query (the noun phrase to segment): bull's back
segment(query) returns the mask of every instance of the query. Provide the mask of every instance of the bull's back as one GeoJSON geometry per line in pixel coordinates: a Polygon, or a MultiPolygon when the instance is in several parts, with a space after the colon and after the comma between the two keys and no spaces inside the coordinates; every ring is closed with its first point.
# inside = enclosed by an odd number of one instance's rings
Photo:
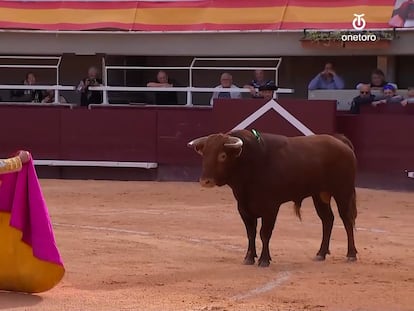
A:
{"type": "Polygon", "coordinates": [[[351,145],[345,140],[340,139],[330,135],[311,135],[313,136],[294,137],[288,138],[288,142],[287,147],[291,153],[305,152],[309,156],[317,156],[325,160],[331,160],[335,158],[335,156],[339,157],[343,160],[353,162],[355,159],[355,155],[353,150],[353,146],[351,145]]]}
{"type": "Polygon", "coordinates": [[[269,178],[276,183],[282,180],[284,185],[288,188],[296,189],[305,195],[312,192],[322,190],[331,190],[347,185],[352,186],[355,181],[356,160],[353,150],[344,142],[330,135],[320,135],[293,137],[287,138],[284,144],[280,144],[280,138],[272,135],[267,135],[263,138],[266,140],[270,166],[269,171],[269,178]],[[277,175],[272,176],[272,171],[278,171],[277,175]]]}
{"type": "Polygon", "coordinates": [[[356,161],[354,152],[348,144],[330,135],[313,135],[315,136],[299,137],[295,137],[289,138],[289,142],[287,146],[288,150],[287,153],[291,157],[295,159],[298,155],[300,159],[297,161],[297,165],[307,166],[310,165],[316,170],[324,171],[325,173],[330,171],[338,173],[355,169],[356,161]]]}

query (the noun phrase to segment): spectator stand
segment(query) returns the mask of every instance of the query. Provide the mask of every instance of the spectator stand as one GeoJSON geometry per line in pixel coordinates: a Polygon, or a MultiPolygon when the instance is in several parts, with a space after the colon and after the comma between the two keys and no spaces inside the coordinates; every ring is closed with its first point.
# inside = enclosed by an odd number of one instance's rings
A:
{"type": "MultiPolygon", "coordinates": [[[[164,66],[160,67],[154,66],[116,66],[106,65],[103,59],[103,86],[90,87],[91,90],[103,91],[103,105],[110,106],[108,98],[108,93],[113,91],[122,92],[184,92],[187,94],[186,107],[193,107],[193,93],[212,93],[218,90],[213,87],[200,87],[194,86],[194,76],[196,71],[206,70],[225,71],[252,71],[257,70],[274,71],[275,75],[275,82],[278,86],[278,80],[279,68],[281,64],[282,58],[201,58],[195,57],[192,61],[189,66],[164,66]],[[108,75],[111,70],[187,70],[189,85],[188,87],[175,87],[171,88],[161,87],[142,87],[120,86],[109,85],[108,80],[108,75]],[[264,66],[224,66],[202,65],[197,65],[197,63],[204,62],[214,63],[217,62],[224,62],[228,63],[235,62],[249,63],[254,62],[262,62],[265,61],[271,61],[276,63],[275,65],[263,67],[264,66]]],[[[279,88],[275,93],[286,94],[291,94],[295,90],[287,88],[279,88]]],[[[226,92],[231,92],[250,93],[250,90],[242,88],[237,89],[226,89],[226,92]]],[[[89,105],[90,109],[98,107],[102,105],[89,105]]],[[[178,107],[183,107],[183,105],[178,105],[178,107]]],[[[148,107],[152,105],[144,105],[148,107]]]]}
{"type": "MultiPolygon", "coordinates": [[[[107,66],[103,60],[103,86],[95,87],[91,87],[91,90],[98,90],[103,91],[103,103],[100,105],[90,105],[89,110],[96,107],[105,108],[116,108],[120,105],[110,105],[108,99],[108,92],[114,91],[131,92],[163,92],[168,91],[185,92],[187,95],[187,101],[185,105],[181,105],[180,108],[204,109],[211,110],[211,106],[203,107],[197,106],[193,106],[192,97],[192,93],[212,93],[218,90],[211,87],[200,87],[194,86],[193,79],[197,70],[247,70],[252,72],[259,69],[264,70],[270,70],[275,72],[275,81],[277,84],[278,78],[278,70],[280,65],[281,59],[276,59],[277,64],[270,67],[253,66],[249,67],[243,66],[220,66],[198,65],[197,63],[204,60],[211,62],[222,61],[228,62],[235,61],[243,62],[254,61],[264,61],[260,58],[233,58],[229,59],[219,58],[195,58],[189,66],[179,67],[125,66],[107,66]],[[121,86],[109,85],[108,80],[108,73],[112,70],[150,70],[187,70],[189,80],[189,86],[185,87],[162,88],[121,86]]],[[[87,167],[136,168],[153,169],[159,167],[156,158],[148,158],[149,161],[131,161],[109,160],[96,158],[96,160],[87,159],[63,158],[53,158],[46,159],[36,159],[34,164],[38,166],[61,167],[87,167]]],[[[46,69],[52,69],[56,70],[56,85],[0,85],[0,88],[7,89],[51,89],[55,90],[55,102],[52,104],[30,103],[5,103],[8,104],[38,106],[52,106],[63,107],[68,106],[72,108],[72,105],[63,105],[58,103],[59,91],[64,90],[75,90],[76,86],[65,86],[59,85],[59,72],[61,57],[28,57],[24,59],[36,60],[51,59],[56,62],[53,64],[16,64],[16,61],[12,64],[3,65],[3,68],[46,69]]],[[[294,89],[280,88],[276,93],[293,93],[294,89]]],[[[229,89],[229,91],[234,91],[249,94],[250,90],[241,88],[236,90],[229,89]]],[[[131,108],[139,107],[148,110],[144,107],[152,108],[147,105],[126,105],[131,108]]],[[[62,111],[62,115],[73,119],[75,117],[72,113],[68,114],[62,111]]],[[[79,114],[85,117],[85,112],[73,110],[74,113],[79,114]]],[[[175,107],[167,106],[169,108],[175,109],[175,107]]],[[[157,106],[158,111],[161,106],[157,106]]],[[[16,58],[11,56],[12,59],[16,58]]]]}
{"type": "MultiPolygon", "coordinates": [[[[349,111],[354,97],[359,95],[359,89],[345,89],[341,90],[308,90],[308,100],[337,100],[337,111],[349,111]]],[[[406,88],[397,90],[397,95],[401,95],[406,97],[407,92],[406,88]]],[[[381,95],[381,91],[377,90],[373,90],[370,92],[374,95],[381,95]]]]}
{"type": "MultiPolygon", "coordinates": [[[[75,90],[75,86],[64,86],[59,84],[60,68],[62,57],[60,56],[0,56],[0,69],[25,69],[30,70],[34,69],[47,70],[55,70],[56,83],[53,85],[12,85],[6,84],[0,85],[0,90],[54,90],[54,102],[50,104],[46,104],[49,106],[55,104],[63,105],[72,108],[74,104],[59,104],[59,91],[71,91],[75,90]],[[6,64],[5,60],[12,60],[7,63],[6,64]]],[[[4,105],[16,104],[16,102],[6,101],[0,103],[4,105]]],[[[17,104],[34,105],[40,105],[40,103],[19,103],[17,104]]]]}

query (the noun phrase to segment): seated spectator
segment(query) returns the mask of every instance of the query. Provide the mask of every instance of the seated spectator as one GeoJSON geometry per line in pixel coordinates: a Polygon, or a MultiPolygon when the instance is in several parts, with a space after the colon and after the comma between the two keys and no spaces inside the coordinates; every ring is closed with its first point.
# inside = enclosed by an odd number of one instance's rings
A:
{"type": "MultiPolygon", "coordinates": [[[[378,69],[376,69],[371,73],[371,77],[370,84],[372,90],[382,90],[385,85],[389,84],[393,85],[397,90],[397,85],[393,83],[388,83],[385,78],[385,76],[382,70],[378,69]]],[[[361,83],[360,82],[357,86],[357,89],[359,89],[359,86],[363,84],[361,83]]]]}
{"type": "Polygon", "coordinates": [[[219,98],[238,99],[242,98],[242,96],[240,92],[232,92],[220,91],[220,89],[227,89],[231,88],[235,89],[239,89],[240,88],[233,84],[233,82],[232,75],[228,73],[223,73],[220,78],[220,85],[216,86],[217,91],[213,93],[213,94],[210,101],[210,105],[213,106],[213,100],[219,98]]]}
{"type": "Polygon", "coordinates": [[[273,85],[276,83],[272,80],[265,79],[265,74],[263,70],[255,70],[254,74],[255,78],[250,82],[250,84],[245,85],[244,88],[250,89],[253,98],[258,97],[260,97],[259,92],[259,88],[263,86],[273,85]]]}
{"type": "Polygon", "coordinates": [[[410,87],[409,89],[408,87],[407,98],[408,99],[404,99],[401,103],[403,106],[407,106],[407,104],[414,104],[414,87],[410,87]]]}
{"type": "Polygon", "coordinates": [[[372,102],[372,106],[377,106],[381,104],[390,104],[388,103],[397,104],[401,104],[403,100],[402,96],[396,94],[396,90],[394,86],[390,84],[388,84],[383,87],[383,96],[380,96],[379,98],[372,102]]]}
{"type": "Polygon", "coordinates": [[[81,80],[76,90],[81,93],[81,106],[85,107],[91,104],[102,104],[102,91],[93,91],[89,90],[89,86],[102,86],[102,80],[98,76],[98,69],[95,67],[90,67],[88,70],[88,76],[81,80]]]}
{"type": "Polygon", "coordinates": [[[390,20],[389,24],[394,27],[396,28],[405,27],[412,27],[412,22],[414,19],[414,1],[412,0],[408,0],[401,3],[399,7],[393,11],[391,20],[390,20]]]}
{"type": "MultiPolygon", "coordinates": [[[[155,92],[155,105],[178,105],[178,96],[177,92],[155,92]]],[[[151,82],[147,83],[147,87],[163,87],[170,88],[176,86],[178,86],[178,83],[174,80],[169,78],[166,72],[164,71],[159,71],[157,74],[155,82],[151,82]]]]}
{"type": "Polygon", "coordinates": [[[354,114],[359,114],[360,112],[360,107],[364,105],[371,105],[374,100],[375,100],[375,96],[371,93],[371,86],[368,84],[361,84],[359,90],[359,95],[353,99],[351,106],[350,112],[354,114]]]}
{"type": "MultiPolygon", "coordinates": [[[[22,101],[29,101],[37,103],[41,102],[43,98],[43,92],[40,90],[33,90],[27,89],[29,90],[12,90],[11,92],[11,96],[18,99],[22,101]]],[[[35,85],[36,83],[36,77],[34,73],[29,71],[26,75],[25,79],[23,82],[24,85],[35,85]]]]}
{"type": "Polygon", "coordinates": [[[344,82],[342,78],[337,75],[333,68],[333,64],[331,63],[326,63],[326,64],[323,71],[314,77],[310,82],[308,86],[309,91],[310,90],[323,89],[344,89],[344,82]]]}
{"type": "Polygon", "coordinates": [[[279,88],[273,83],[271,84],[263,85],[258,88],[259,92],[258,91],[258,96],[254,97],[255,98],[261,99],[265,99],[269,101],[274,98],[274,92],[279,88]]]}
{"type": "MultiPolygon", "coordinates": [[[[53,90],[47,90],[46,93],[46,95],[42,101],[42,103],[54,103],[55,99],[55,91],[53,90]]],[[[61,95],[59,95],[59,103],[67,103],[66,99],[61,95]]]]}

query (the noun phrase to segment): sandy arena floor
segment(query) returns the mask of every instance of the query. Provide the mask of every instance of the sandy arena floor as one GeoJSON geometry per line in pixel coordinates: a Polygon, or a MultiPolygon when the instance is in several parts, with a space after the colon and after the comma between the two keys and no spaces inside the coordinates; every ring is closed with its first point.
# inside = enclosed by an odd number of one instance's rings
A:
{"type": "Polygon", "coordinates": [[[321,236],[321,225],[309,198],[302,207],[303,220],[302,224],[294,215],[291,203],[281,208],[271,243],[272,264],[268,269],[241,265],[247,243],[244,226],[238,214],[229,188],[202,189],[197,183],[177,183],[43,180],[42,184],[55,230],[56,237],[67,271],[63,281],[51,291],[37,295],[28,295],[0,292],[0,310],[29,310],[50,311],[71,310],[94,311],[134,310],[145,311],[194,310],[237,311],[278,310],[387,311],[414,310],[414,194],[358,189],[359,214],[357,221],[356,245],[359,252],[359,262],[346,263],[346,235],[335,206],[335,223],[331,243],[331,254],[324,263],[311,260],[319,248],[321,236]]]}

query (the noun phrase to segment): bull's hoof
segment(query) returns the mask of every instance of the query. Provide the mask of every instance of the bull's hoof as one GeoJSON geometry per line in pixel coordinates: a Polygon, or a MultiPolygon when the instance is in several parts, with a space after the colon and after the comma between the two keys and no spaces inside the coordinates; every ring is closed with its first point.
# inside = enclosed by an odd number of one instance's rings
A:
{"type": "Polygon", "coordinates": [[[357,257],[355,256],[351,256],[353,257],[347,257],[347,262],[356,262],[357,261],[357,257]]]}
{"type": "Polygon", "coordinates": [[[244,265],[254,265],[255,263],[255,259],[253,258],[245,258],[243,262],[244,265]]]}
{"type": "Polygon", "coordinates": [[[262,268],[265,268],[270,266],[270,261],[268,260],[261,260],[260,262],[259,260],[258,266],[262,268]]]}
{"type": "Polygon", "coordinates": [[[322,255],[316,255],[313,259],[313,261],[325,261],[326,257],[322,255]]]}

